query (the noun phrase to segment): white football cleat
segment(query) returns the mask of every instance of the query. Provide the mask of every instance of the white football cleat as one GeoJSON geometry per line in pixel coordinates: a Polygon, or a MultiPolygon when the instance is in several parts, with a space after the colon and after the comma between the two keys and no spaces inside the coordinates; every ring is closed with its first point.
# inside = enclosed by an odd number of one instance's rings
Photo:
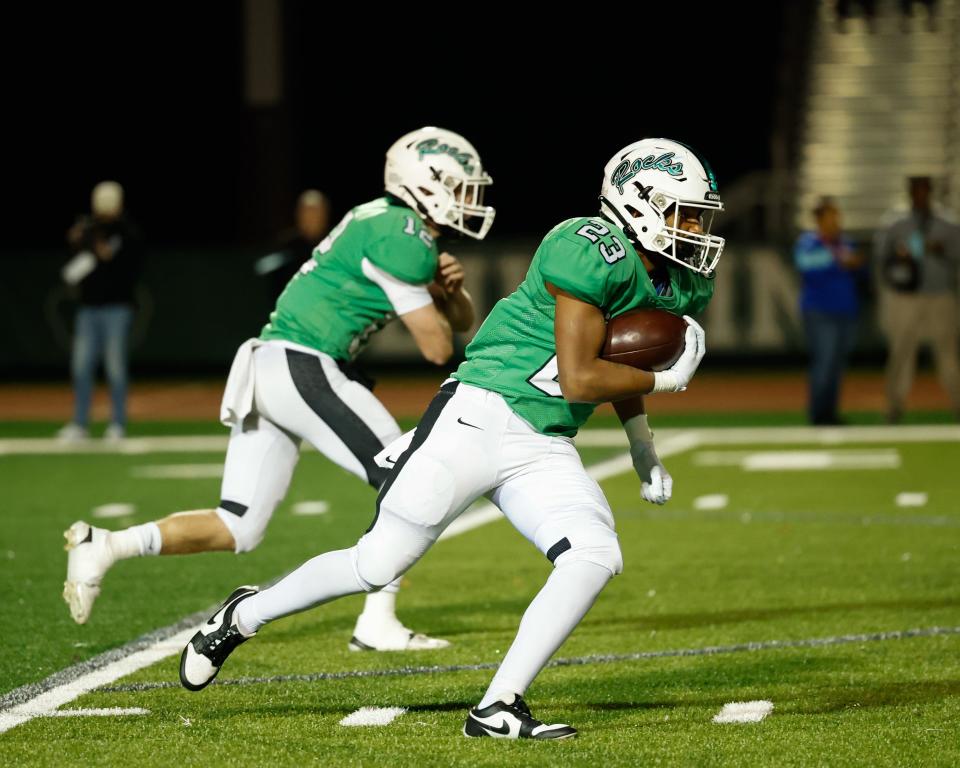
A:
{"type": "Polygon", "coordinates": [[[416,633],[406,627],[395,617],[386,618],[362,614],[358,617],[353,635],[348,645],[350,651],[406,651],[443,649],[450,646],[450,641],[431,637],[421,633],[416,633]]]}
{"type": "Polygon", "coordinates": [[[108,541],[109,531],[91,526],[83,521],[77,521],[64,534],[66,542],[64,549],[68,551],[68,560],[67,579],[64,584],[63,597],[69,607],[73,620],[79,624],[85,623],[89,618],[93,604],[100,592],[100,584],[104,575],[116,560],[108,541]]]}
{"type": "Polygon", "coordinates": [[[576,737],[577,729],[565,724],[546,724],[534,718],[524,700],[518,696],[514,696],[512,703],[498,701],[482,709],[476,708],[471,709],[464,725],[463,734],[469,737],[488,737],[514,739],[558,740],[576,737]]]}

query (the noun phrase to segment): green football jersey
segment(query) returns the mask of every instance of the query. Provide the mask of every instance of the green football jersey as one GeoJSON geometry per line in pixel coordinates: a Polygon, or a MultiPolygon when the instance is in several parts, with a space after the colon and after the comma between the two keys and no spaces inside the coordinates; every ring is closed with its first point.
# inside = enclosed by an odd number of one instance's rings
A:
{"type": "Polygon", "coordinates": [[[658,308],[677,314],[697,314],[705,308],[713,293],[713,281],[684,267],[668,268],[670,287],[659,296],[638,254],[621,229],[600,217],[568,219],[550,231],[539,246],[523,282],[512,294],[497,303],[466,350],[466,358],[454,375],[459,381],[500,393],[515,411],[542,434],[573,436],[597,406],[565,401],[560,390],[554,332],[555,300],[545,287],[548,282],[582,300],[600,308],[608,319],[639,308],[658,308]]]}
{"type": "Polygon", "coordinates": [[[362,273],[364,259],[401,281],[421,285],[433,282],[438,262],[438,252],[434,239],[413,210],[393,198],[384,197],[353,208],[314,250],[312,256],[286,286],[260,335],[260,339],[290,341],[321,351],[338,360],[352,360],[372,336],[396,316],[384,291],[362,273]]]}

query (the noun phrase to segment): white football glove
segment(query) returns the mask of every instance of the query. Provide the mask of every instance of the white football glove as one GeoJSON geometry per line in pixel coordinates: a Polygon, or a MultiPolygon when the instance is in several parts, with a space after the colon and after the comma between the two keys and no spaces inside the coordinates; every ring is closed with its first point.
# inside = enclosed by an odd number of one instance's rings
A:
{"type": "Polygon", "coordinates": [[[653,441],[653,436],[649,429],[646,414],[641,414],[626,421],[623,425],[630,442],[630,450],[635,470],[641,481],[641,495],[644,500],[659,505],[666,503],[671,498],[673,482],[672,477],[660,461],[656,453],[653,441]]]}
{"type": "Polygon", "coordinates": [[[705,354],[705,334],[703,328],[694,320],[686,315],[682,317],[687,323],[685,334],[685,345],[684,350],[680,357],[672,367],[664,371],[654,373],[655,381],[651,393],[684,391],[693,376],[705,354]]]}

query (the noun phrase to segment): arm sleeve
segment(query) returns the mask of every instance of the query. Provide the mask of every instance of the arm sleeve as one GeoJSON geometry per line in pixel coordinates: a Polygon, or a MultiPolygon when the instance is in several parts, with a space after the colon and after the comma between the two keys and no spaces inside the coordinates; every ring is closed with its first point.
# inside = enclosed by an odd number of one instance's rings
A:
{"type": "Polygon", "coordinates": [[[376,266],[369,259],[364,258],[361,263],[363,274],[383,290],[398,316],[401,316],[432,303],[432,298],[426,286],[422,284],[418,285],[402,281],[376,266]]]}

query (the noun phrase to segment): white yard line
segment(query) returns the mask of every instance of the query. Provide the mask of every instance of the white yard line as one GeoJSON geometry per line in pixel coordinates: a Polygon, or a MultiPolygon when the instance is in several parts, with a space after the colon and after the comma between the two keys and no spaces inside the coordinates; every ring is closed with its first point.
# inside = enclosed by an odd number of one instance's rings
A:
{"type": "Polygon", "coordinates": [[[223,475],[223,462],[217,463],[158,465],[144,465],[133,467],[129,470],[132,477],[146,479],[220,479],[223,475]]]}
{"type": "MultiPolygon", "coordinates": [[[[806,443],[828,445],[859,443],[944,442],[960,442],[960,425],[911,425],[901,426],[825,427],[781,427],[666,429],[655,429],[658,448],[664,440],[681,437],[699,445],[729,445],[806,443]]],[[[131,438],[111,443],[95,440],[78,443],[64,443],[54,438],[24,438],[0,439],[0,455],[35,454],[142,454],[172,452],[225,452],[228,440],[226,435],[196,435],[131,438]]],[[[575,439],[577,445],[584,447],[627,447],[627,441],[622,428],[605,429],[583,429],[575,439]]]]}
{"type": "Polygon", "coordinates": [[[55,717],[79,717],[98,716],[105,717],[150,715],[150,710],[142,708],[90,708],[82,709],[62,709],[44,713],[42,716],[55,717]]]}
{"type": "Polygon", "coordinates": [[[73,454],[127,454],[134,455],[169,452],[210,452],[223,453],[227,448],[228,436],[174,436],[130,438],[114,442],[92,440],[75,443],[65,443],[54,438],[38,438],[4,439],[0,440],[0,455],[40,454],[66,455],[73,454]]]}
{"type": "Polygon", "coordinates": [[[899,468],[901,463],[899,451],[894,448],[852,449],[821,449],[758,451],[726,450],[711,450],[699,451],[692,456],[693,465],[715,467],[732,466],[748,472],[768,471],[882,470],[899,468]]]}
{"type": "MultiPolygon", "coordinates": [[[[656,429],[655,416],[653,425],[658,448],[662,440],[682,435],[702,446],[717,445],[750,445],[803,444],[834,445],[868,443],[960,442],[960,425],[865,426],[861,427],[776,427],[734,428],[656,429]]],[[[577,445],[583,447],[627,447],[627,440],[622,428],[583,430],[575,439],[577,445]]]]}
{"type": "Polygon", "coordinates": [[[49,715],[60,707],[95,689],[106,685],[179,652],[194,633],[196,629],[188,629],[166,638],[143,650],[137,651],[106,666],[83,675],[69,682],[51,689],[21,704],[0,712],[0,734],[36,717],[49,715]]]}

